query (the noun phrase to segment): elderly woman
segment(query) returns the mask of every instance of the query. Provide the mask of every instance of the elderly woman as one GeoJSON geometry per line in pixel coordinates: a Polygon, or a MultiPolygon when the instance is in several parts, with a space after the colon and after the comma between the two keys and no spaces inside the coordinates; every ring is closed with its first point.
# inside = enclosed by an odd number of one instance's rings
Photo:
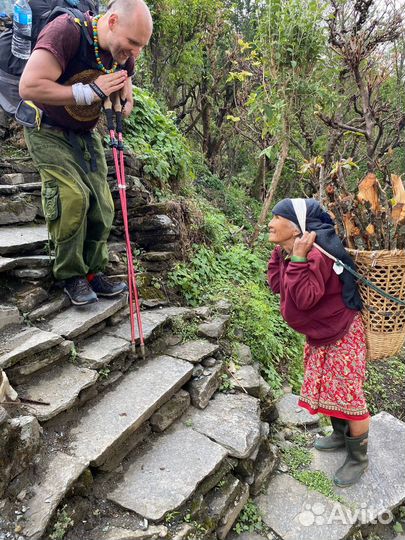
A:
{"type": "Polygon", "coordinates": [[[280,294],[280,307],[283,318],[292,328],[306,336],[304,355],[304,377],[299,404],[313,414],[320,413],[330,416],[334,432],[329,436],[316,439],[314,447],[322,452],[347,447],[346,462],[335,472],[334,483],[341,487],[349,486],[358,481],[368,466],[367,452],[369,416],[363,390],[366,366],[366,352],[365,333],[360,313],[361,303],[354,278],[348,271],[341,272],[334,262],[314,246],[314,242],[339,259],[353,267],[353,262],[335,233],[333,221],[316,200],[284,199],[272,209],[273,217],[269,224],[269,240],[277,245],[268,264],[268,283],[272,291],[280,294]],[[305,222],[305,230],[300,230],[295,201],[300,201],[306,215],[301,221],[301,227],[305,222]]]}

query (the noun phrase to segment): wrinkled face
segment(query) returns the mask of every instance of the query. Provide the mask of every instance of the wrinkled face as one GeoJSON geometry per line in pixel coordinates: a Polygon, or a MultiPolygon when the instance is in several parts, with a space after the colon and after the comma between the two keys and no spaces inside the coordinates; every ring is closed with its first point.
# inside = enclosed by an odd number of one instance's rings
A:
{"type": "Polygon", "coordinates": [[[281,216],[274,215],[268,226],[269,228],[269,241],[273,243],[280,244],[285,243],[289,241],[300,235],[298,230],[290,221],[285,218],[281,216]]]}
{"type": "Polygon", "coordinates": [[[136,61],[142,50],[148,43],[151,36],[152,30],[149,20],[141,15],[132,14],[125,20],[117,14],[113,14],[109,16],[108,25],[109,29],[108,38],[108,48],[115,60],[122,66],[129,58],[133,57],[136,61]]]}

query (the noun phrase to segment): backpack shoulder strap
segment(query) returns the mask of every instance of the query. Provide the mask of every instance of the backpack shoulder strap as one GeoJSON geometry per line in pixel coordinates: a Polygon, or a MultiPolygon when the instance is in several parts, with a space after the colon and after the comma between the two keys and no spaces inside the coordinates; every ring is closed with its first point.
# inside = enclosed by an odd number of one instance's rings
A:
{"type": "Polygon", "coordinates": [[[68,14],[80,27],[83,35],[90,45],[93,45],[93,40],[91,36],[87,30],[88,24],[89,24],[85,17],[84,13],[78,9],[70,7],[55,7],[52,11],[48,19],[48,22],[63,14],[68,14]]]}

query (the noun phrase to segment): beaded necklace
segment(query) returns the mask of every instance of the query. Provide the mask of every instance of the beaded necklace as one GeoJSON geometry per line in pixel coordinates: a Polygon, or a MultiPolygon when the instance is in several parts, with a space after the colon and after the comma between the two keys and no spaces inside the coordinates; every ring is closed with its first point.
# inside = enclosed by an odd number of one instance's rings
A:
{"type": "Polygon", "coordinates": [[[93,42],[96,61],[100,70],[107,74],[114,73],[117,68],[118,64],[116,61],[114,63],[111,69],[106,69],[101,60],[99,50],[98,34],[98,30],[97,25],[98,25],[98,21],[102,15],[100,14],[93,18],[92,22],[93,34],[93,42]]]}

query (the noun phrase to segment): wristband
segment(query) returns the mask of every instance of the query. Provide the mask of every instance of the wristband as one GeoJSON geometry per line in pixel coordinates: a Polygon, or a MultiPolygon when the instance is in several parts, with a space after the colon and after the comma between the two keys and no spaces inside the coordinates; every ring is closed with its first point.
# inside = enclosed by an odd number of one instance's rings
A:
{"type": "Polygon", "coordinates": [[[108,97],[95,82],[93,82],[89,84],[90,87],[97,96],[103,101],[105,101],[107,98],[108,97]]]}
{"type": "Polygon", "coordinates": [[[307,262],[307,258],[305,257],[298,256],[292,255],[291,258],[291,262],[298,263],[305,263],[307,262]]]}
{"type": "Polygon", "coordinates": [[[73,96],[77,105],[90,105],[96,100],[96,95],[92,89],[89,84],[76,83],[72,85],[72,90],[73,96]]]}

